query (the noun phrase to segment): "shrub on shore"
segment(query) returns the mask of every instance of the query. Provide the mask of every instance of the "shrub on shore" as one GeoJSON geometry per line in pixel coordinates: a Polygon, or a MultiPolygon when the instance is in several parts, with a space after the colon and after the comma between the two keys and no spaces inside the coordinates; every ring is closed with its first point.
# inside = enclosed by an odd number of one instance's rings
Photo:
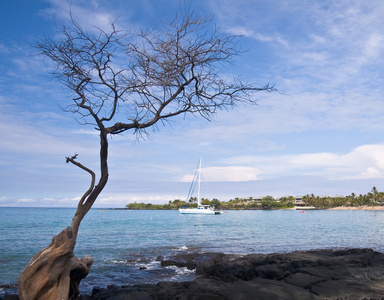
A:
{"type": "MultiPolygon", "coordinates": [[[[380,206],[384,205],[384,192],[379,192],[374,186],[371,191],[366,194],[357,195],[353,193],[347,196],[316,196],[313,194],[308,194],[302,197],[296,197],[290,196],[275,198],[271,196],[267,196],[260,198],[251,197],[245,198],[239,198],[237,197],[228,201],[221,201],[215,198],[211,200],[204,198],[200,199],[202,204],[215,206],[216,208],[230,210],[259,209],[281,209],[292,208],[298,204],[324,209],[343,206],[348,207],[373,206],[380,206]]],[[[167,204],[138,203],[136,202],[125,205],[127,209],[140,210],[146,210],[150,209],[155,210],[174,210],[187,207],[190,208],[197,208],[197,198],[191,198],[188,202],[177,199],[171,201],[167,204]]]]}

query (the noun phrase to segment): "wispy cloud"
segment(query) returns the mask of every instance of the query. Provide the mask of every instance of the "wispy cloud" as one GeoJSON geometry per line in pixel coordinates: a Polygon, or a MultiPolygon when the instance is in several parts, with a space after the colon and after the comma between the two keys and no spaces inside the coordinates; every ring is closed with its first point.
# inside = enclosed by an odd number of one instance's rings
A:
{"type": "MultiPolygon", "coordinates": [[[[275,71],[280,75],[284,75],[292,80],[296,79],[301,81],[301,86],[295,86],[304,90],[314,87],[312,80],[316,80],[317,89],[352,88],[356,86],[354,82],[368,66],[372,66],[383,61],[383,33],[377,28],[382,28],[384,24],[382,17],[384,10],[383,2],[379,1],[362,2],[358,1],[324,1],[305,4],[301,1],[282,1],[274,1],[272,10],[269,3],[262,3],[246,0],[240,1],[225,1],[224,6],[222,1],[212,1],[212,7],[220,23],[224,24],[229,32],[243,35],[269,45],[267,49],[281,59],[276,61],[275,71]]],[[[294,91],[288,86],[290,92],[294,91]]]]}
{"type": "MultiPolygon", "coordinates": [[[[224,167],[214,167],[202,168],[202,175],[201,177],[203,181],[213,181],[217,182],[224,181],[232,181],[234,182],[243,181],[258,180],[258,175],[262,172],[256,168],[249,167],[245,166],[226,166],[224,167]]],[[[193,179],[193,174],[189,174],[183,176],[180,181],[183,182],[191,182],[193,179]]]]}
{"type": "Polygon", "coordinates": [[[257,156],[234,157],[228,160],[228,164],[235,165],[247,165],[251,167],[258,168],[260,178],[272,178],[280,173],[289,176],[308,175],[324,177],[328,179],[357,179],[380,178],[384,178],[384,145],[379,144],[377,145],[364,145],[356,148],[347,153],[340,154],[323,152],[321,153],[308,153],[293,155],[257,156]]]}
{"type": "Polygon", "coordinates": [[[99,29],[108,32],[111,30],[111,22],[115,22],[116,29],[128,32],[136,28],[141,26],[141,18],[147,19],[148,15],[151,22],[159,9],[163,7],[162,3],[158,3],[145,0],[132,2],[122,1],[117,1],[113,2],[102,0],[98,0],[86,1],[82,0],[78,1],[64,0],[48,0],[51,7],[39,10],[39,15],[43,18],[49,20],[55,20],[58,26],[60,24],[68,25],[71,21],[71,17],[81,26],[90,33],[99,33],[99,29]]]}
{"type": "Polygon", "coordinates": [[[259,33],[245,27],[237,26],[226,29],[228,32],[234,35],[238,35],[247,37],[252,38],[256,40],[261,42],[272,43],[277,43],[286,47],[287,48],[289,47],[288,42],[283,39],[280,35],[276,34],[272,35],[272,36],[264,34],[259,33]]]}
{"type": "Polygon", "coordinates": [[[36,155],[43,157],[47,155],[67,155],[78,150],[88,154],[97,153],[97,150],[93,150],[91,147],[87,147],[84,143],[86,139],[83,139],[83,143],[79,146],[78,142],[73,140],[74,134],[65,130],[58,132],[59,128],[56,128],[54,134],[48,129],[52,127],[52,121],[54,117],[48,113],[45,117],[46,121],[40,119],[41,114],[39,113],[34,114],[32,113],[17,115],[19,114],[13,113],[11,118],[6,115],[4,110],[0,108],[0,112],[5,116],[0,122],[0,129],[3,133],[3,138],[2,142],[1,153],[14,154],[19,154],[31,156],[36,155]]]}
{"type": "Polygon", "coordinates": [[[75,2],[67,0],[49,0],[52,8],[41,10],[40,15],[46,18],[54,18],[63,22],[69,22],[71,16],[82,26],[83,26],[88,30],[94,30],[96,27],[106,31],[110,29],[110,23],[115,20],[122,13],[117,11],[110,6],[104,6],[101,1],[79,1],[75,2]]]}

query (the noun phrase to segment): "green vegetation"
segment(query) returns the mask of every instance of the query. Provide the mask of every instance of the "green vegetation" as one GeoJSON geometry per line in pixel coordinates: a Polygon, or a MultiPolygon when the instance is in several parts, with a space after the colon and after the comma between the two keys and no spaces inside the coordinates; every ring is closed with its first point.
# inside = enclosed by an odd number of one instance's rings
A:
{"type": "Polygon", "coordinates": [[[370,193],[357,195],[353,193],[348,196],[339,196],[335,197],[323,196],[307,195],[302,198],[303,202],[310,206],[314,206],[320,208],[329,208],[343,206],[349,207],[370,206],[380,206],[384,205],[384,192],[378,192],[377,188],[373,187],[370,193]]]}
{"type": "MultiPolygon", "coordinates": [[[[214,198],[211,200],[202,198],[201,203],[204,205],[212,205],[218,208],[226,210],[264,209],[281,209],[292,208],[296,206],[313,206],[322,209],[344,206],[348,207],[371,206],[380,206],[384,205],[384,192],[379,192],[375,186],[369,193],[363,195],[361,194],[357,196],[353,193],[347,196],[336,196],[332,197],[328,196],[316,196],[313,194],[300,197],[287,196],[276,199],[271,196],[267,196],[260,198],[249,197],[247,198],[238,198],[232,199],[226,202],[214,198]]],[[[197,207],[197,198],[191,198],[188,202],[177,199],[168,202],[168,204],[160,205],[148,203],[131,203],[126,205],[127,209],[139,210],[142,209],[165,210],[170,210],[188,207],[193,208],[197,207]]]]}

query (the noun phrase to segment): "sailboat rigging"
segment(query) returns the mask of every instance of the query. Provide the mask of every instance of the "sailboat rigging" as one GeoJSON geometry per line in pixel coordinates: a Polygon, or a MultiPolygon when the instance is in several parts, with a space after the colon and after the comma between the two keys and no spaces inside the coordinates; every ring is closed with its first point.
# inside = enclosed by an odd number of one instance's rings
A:
{"type": "Polygon", "coordinates": [[[214,206],[208,205],[202,205],[201,203],[200,192],[201,170],[201,161],[202,161],[201,157],[200,157],[197,169],[195,171],[194,177],[192,181],[190,189],[187,198],[187,202],[191,198],[195,189],[197,184],[197,200],[198,204],[197,208],[184,208],[178,210],[182,214],[214,214],[212,215],[218,214],[222,214],[222,210],[216,210],[214,206]]]}

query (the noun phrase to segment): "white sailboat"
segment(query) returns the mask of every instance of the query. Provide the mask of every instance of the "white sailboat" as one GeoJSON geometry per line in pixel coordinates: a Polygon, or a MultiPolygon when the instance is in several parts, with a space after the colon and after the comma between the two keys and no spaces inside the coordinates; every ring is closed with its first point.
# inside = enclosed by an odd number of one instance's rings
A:
{"type": "Polygon", "coordinates": [[[201,156],[199,162],[199,163],[194,176],[189,193],[187,197],[187,202],[190,199],[193,193],[194,189],[197,183],[197,198],[198,204],[197,208],[184,208],[178,210],[182,214],[200,214],[217,215],[222,214],[222,210],[216,210],[213,206],[209,205],[203,205],[201,204],[200,193],[200,189],[201,167],[201,156]]]}

